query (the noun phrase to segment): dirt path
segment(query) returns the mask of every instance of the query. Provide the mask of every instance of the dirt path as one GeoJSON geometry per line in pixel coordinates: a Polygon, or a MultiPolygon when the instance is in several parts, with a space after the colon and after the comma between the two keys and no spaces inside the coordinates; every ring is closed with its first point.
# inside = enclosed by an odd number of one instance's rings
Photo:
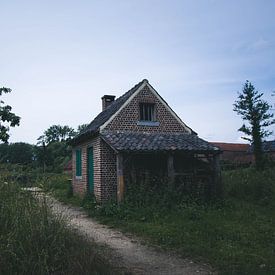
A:
{"type": "MultiPolygon", "coordinates": [[[[106,246],[111,252],[107,257],[111,257],[110,262],[128,271],[126,274],[186,274],[214,274],[214,273],[209,266],[195,263],[189,259],[183,259],[172,254],[141,244],[139,240],[124,235],[120,232],[98,223],[98,222],[87,216],[84,211],[78,208],[66,205],[59,202],[51,197],[46,196],[46,200],[53,213],[60,215],[65,218],[69,225],[76,229],[81,234],[97,244],[106,246]]],[[[40,199],[45,195],[39,194],[40,199]]]]}

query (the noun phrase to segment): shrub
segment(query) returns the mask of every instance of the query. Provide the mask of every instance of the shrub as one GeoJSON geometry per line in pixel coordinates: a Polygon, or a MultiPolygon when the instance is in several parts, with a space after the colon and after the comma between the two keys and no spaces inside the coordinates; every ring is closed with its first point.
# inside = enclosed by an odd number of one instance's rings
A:
{"type": "Polygon", "coordinates": [[[227,197],[231,197],[243,200],[260,204],[267,204],[271,205],[274,204],[275,190],[275,169],[273,168],[266,169],[262,171],[259,171],[254,168],[247,168],[233,171],[227,171],[223,173],[223,179],[226,193],[227,197]]]}

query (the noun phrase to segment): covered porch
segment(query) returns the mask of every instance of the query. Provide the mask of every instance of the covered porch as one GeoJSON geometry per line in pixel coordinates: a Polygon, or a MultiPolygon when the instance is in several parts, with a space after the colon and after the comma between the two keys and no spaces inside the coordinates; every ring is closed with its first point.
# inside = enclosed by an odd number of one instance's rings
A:
{"type": "Polygon", "coordinates": [[[116,153],[117,185],[117,202],[123,201],[127,188],[131,184],[166,184],[174,186],[182,192],[207,199],[220,196],[222,192],[219,159],[221,153],[219,149],[194,135],[178,133],[161,133],[113,132],[109,132],[104,134],[103,138],[113,149],[116,153]]]}

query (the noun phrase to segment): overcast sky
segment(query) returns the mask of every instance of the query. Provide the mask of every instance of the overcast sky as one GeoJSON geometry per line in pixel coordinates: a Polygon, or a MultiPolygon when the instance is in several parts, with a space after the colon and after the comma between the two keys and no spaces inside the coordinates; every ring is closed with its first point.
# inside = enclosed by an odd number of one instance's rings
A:
{"type": "Polygon", "coordinates": [[[216,1],[212,0],[198,1],[156,1],[152,0],[80,1],[61,0],[29,1],[0,0],[1,19],[0,28],[1,37],[0,50],[0,85],[12,88],[12,93],[4,96],[5,102],[13,107],[13,111],[22,117],[20,126],[11,130],[11,142],[22,141],[32,143],[50,126],[54,124],[68,125],[75,128],[80,124],[90,122],[101,110],[101,96],[105,94],[121,95],[145,77],[182,119],[188,125],[202,137],[210,141],[239,142],[241,134],[237,130],[243,122],[232,110],[232,105],[237,97],[237,91],[241,91],[243,83],[248,79],[261,91],[265,93],[265,99],[271,103],[275,103],[275,97],[271,97],[271,92],[275,90],[275,1],[216,1]]]}

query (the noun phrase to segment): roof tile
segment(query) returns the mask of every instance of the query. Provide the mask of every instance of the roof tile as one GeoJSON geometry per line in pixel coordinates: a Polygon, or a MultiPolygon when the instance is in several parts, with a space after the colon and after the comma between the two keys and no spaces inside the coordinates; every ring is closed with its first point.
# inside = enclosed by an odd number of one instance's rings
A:
{"type": "Polygon", "coordinates": [[[158,151],[194,151],[198,152],[209,151],[214,151],[218,152],[219,149],[206,141],[200,138],[196,134],[178,133],[153,133],[139,132],[105,131],[101,133],[101,137],[113,148],[118,151],[137,151],[141,152],[158,151]]]}

